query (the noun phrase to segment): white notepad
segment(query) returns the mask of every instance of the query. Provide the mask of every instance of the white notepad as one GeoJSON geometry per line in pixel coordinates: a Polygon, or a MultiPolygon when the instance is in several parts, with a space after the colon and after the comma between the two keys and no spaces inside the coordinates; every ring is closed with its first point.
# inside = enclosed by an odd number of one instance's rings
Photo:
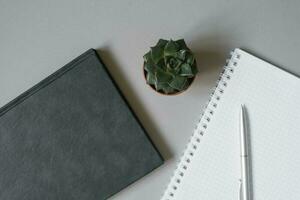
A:
{"type": "Polygon", "coordinates": [[[235,49],[232,53],[231,58],[226,65],[214,92],[198,124],[181,160],[161,200],[239,200],[240,161],[239,134],[239,119],[240,105],[244,103],[247,108],[249,123],[251,145],[253,200],[300,200],[300,194],[300,79],[240,49],[235,49]]]}

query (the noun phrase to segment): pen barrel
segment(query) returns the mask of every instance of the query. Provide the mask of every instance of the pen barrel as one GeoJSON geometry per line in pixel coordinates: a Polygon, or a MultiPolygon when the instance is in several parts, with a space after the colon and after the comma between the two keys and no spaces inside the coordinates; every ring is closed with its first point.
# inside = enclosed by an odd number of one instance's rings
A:
{"type": "Polygon", "coordinates": [[[246,112],[244,106],[242,106],[240,117],[240,139],[241,163],[241,172],[242,194],[243,200],[250,200],[251,196],[250,191],[251,191],[250,184],[250,167],[248,150],[249,146],[248,141],[249,138],[248,137],[247,129],[246,124],[247,126],[246,117],[246,112]]]}
{"type": "Polygon", "coordinates": [[[250,184],[249,180],[250,180],[249,157],[246,155],[242,156],[241,157],[241,176],[242,188],[242,192],[243,200],[250,200],[250,184]]]}
{"type": "Polygon", "coordinates": [[[248,156],[248,136],[246,124],[247,124],[246,121],[246,116],[245,109],[242,107],[240,119],[240,150],[241,156],[248,156]]]}

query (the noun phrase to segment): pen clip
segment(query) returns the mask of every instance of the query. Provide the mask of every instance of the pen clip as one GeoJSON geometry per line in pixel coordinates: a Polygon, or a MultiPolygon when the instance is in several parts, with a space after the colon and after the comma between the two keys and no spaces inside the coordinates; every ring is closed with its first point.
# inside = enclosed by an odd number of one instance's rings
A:
{"type": "Polygon", "coordinates": [[[243,196],[242,185],[242,181],[240,178],[239,182],[240,181],[239,195],[239,199],[242,200],[243,200],[243,196]]]}

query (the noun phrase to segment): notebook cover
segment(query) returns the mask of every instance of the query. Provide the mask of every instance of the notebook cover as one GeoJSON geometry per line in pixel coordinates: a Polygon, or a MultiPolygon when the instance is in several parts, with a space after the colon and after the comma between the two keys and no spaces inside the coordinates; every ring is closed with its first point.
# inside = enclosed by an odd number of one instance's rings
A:
{"type": "Polygon", "coordinates": [[[52,200],[99,200],[106,199],[159,166],[163,163],[162,158],[148,137],[143,128],[126,102],[95,50],[91,49],[86,52],[9,103],[0,109],[0,199],[19,200],[39,200],[43,199],[52,200]]]}

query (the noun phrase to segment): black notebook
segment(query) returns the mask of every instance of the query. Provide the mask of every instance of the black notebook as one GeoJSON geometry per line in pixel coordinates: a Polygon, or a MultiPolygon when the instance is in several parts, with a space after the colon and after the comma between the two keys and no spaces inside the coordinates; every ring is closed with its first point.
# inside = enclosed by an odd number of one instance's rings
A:
{"type": "Polygon", "coordinates": [[[86,52],[0,109],[0,199],[7,200],[99,200],[106,199],[112,195],[156,168],[162,164],[162,158],[148,137],[143,128],[126,102],[95,50],[91,49],[86,52]]]}

